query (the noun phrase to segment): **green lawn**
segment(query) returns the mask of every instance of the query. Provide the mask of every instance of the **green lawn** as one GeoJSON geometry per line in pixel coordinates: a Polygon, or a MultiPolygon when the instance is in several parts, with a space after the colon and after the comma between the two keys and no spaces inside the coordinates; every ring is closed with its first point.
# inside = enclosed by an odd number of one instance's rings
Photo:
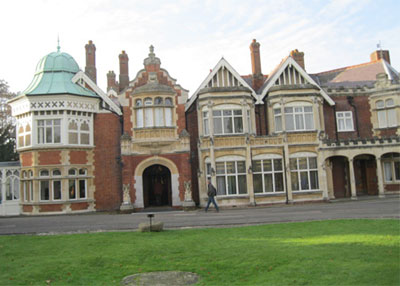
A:
{"type": "Polygon", "coordinates": [[[118,285],[124,276],[142,272],[174,270],[196,272],[201,276],[200,285],[400,285],[400,227],[399,220],[338,220],[298,223],[291,223],[234,228],[177,230],[158,233],[142,233],[134,232],[39,236],[24,235],[0,237],[0,285],[118,285]]]}

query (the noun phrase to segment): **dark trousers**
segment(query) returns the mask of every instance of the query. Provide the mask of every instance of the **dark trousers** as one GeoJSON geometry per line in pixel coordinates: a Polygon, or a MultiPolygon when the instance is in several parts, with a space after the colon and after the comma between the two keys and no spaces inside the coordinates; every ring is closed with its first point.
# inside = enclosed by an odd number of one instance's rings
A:
{"type": "Polygon", "coordinates": [[[208,200],[207,205],[205,209],[206,213],[207,212],[209,207],[211,203],[213,203],[217,211],[218,212],[219,212],[219,208],[213,196],[209,197],[208,196],[208,200]]]}

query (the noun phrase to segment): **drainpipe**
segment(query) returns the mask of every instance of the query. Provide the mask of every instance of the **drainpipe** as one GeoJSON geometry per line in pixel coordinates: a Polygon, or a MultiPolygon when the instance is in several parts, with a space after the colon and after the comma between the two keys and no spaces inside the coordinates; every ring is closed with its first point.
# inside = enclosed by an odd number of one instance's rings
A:
{"type": "Polygon", "coordinates": [[[353,107],[355,115],[356,128],[357,132],[357,136],[359,139],[360,135],[359,132],[358,115],[356,105],[354,103],[354,98],[351,96],[347,96],[348,103],[353,107]]]}
{"type": "Polygon", "coordinates": [[[285,204],[288,204],[288,190],[287,173],[286,165],[285,154],[285,148],[283,148],[283,168],[284,172],[285,188],[285,193],[286,199],[285,204]]]}
{"type": "Polygon", "coordinates": [[[338,142],[338,130],[337,125],[336,110],[336,105],[333,106],[334,114],[334,118],[335,130],[335,134],[336,142],[338,142]]]}

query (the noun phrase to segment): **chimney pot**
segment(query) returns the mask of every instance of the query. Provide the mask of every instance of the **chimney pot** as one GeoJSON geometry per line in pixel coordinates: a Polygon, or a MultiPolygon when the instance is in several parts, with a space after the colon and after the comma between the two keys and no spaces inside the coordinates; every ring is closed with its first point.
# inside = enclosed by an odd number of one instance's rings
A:
{"type": "Polygon", "coordinates": [[[304,54],[305,53],[301,52],[297,49],[290,51],[290,56],[304,69],[305,69],[304,54]]]}
{"type": "Polygon", "coordinates": [[[85,72],[94,83],[97,83],[97,73],[95,60],[95,56],[96,48],[92,40],[89,40],[88,44],[85,45],[86,55],[86,61],[85,72]]]}
{"type": "Polygon", "coordinates": [[[126,88],[129,84],[129,65],[128,67],[129,60],[128,56],[124,50],[123,50],[121,54],[119,56],[119,64],[120,68],[119,83],[119,91],[121,91],[126,88]]]}
{"type": "Polygon", "coordinates": [[[383,59],[390,64],[390,55],[388,50],[377,50],[372,53],[371,52],[370,59],[372,61],[376,61],[382,59],[383,59]]]}
{"type": "Polygon", "coordinates": [[[253,87],[256,91],[257,90],[262,86],[264,79],[261,70],[260,48],[260,44],[254,38],[250,46],[251,55],[252,73],[252,77],[253,87]]]}

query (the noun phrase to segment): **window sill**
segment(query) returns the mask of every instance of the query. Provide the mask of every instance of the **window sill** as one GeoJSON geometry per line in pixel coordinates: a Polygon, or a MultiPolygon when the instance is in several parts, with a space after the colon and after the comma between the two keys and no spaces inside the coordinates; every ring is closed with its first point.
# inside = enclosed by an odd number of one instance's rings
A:
{"type": "Polygon", "coordinates": [[[292,191],[292,194],[310,194],[321,193],[324,191],[320,190],[309,190],[307,191],[292,191]]]}
{"type": "Polygon", "coordinates": [[[31,202],[21,202],[21,204],[26,205],[52,205],[57,204],[80,203],[85,202],[89,203],[94,202],[94,199],[80,199],[76,200],[69,200],[49,201],[31,202]]]}
{"type": "Polygon", "coordinates": [[[249,198],[249,195],[248,194],[244,194],[242,195],[216,195],[217,199],[225,200],[234,199],[240,199],[249,198]]]}
{"type": "Polygon", "coordinates": [[[337,132],[341,133],[348,132],[355,132],[355,130],[338,130],[337,132]]]}
{"type": "Polygon", "coordinates": [[[149,127],[136,127],[132,129],[137,130],[139,131],[142,130],[146,130],[163,129],[175,129],[178,127],[174,126],[153,126],[149,127]]]}
{"type": "Polygon", "coordinates": [[[271,134],[280,135],[286,133],[292,133],[290,134],[295,133],[316,133],[319,131],[315,129],[311,129],[313,130],[298,130],[282,131],[276,131],[271,134]]]}
{"type": "Polygon", "coordinates": [[[285,192],[273,192],[269,193],[255,193],[255,197],[274,197],[285,196],[285,192]]]}
{"type": "Polygon", "coordinates": [[[398,126],[384,127],[373,128],[375,129],[373,130],[385,130],[396,129],[400,127],[400,126],[396,125],[398,126]]]}

